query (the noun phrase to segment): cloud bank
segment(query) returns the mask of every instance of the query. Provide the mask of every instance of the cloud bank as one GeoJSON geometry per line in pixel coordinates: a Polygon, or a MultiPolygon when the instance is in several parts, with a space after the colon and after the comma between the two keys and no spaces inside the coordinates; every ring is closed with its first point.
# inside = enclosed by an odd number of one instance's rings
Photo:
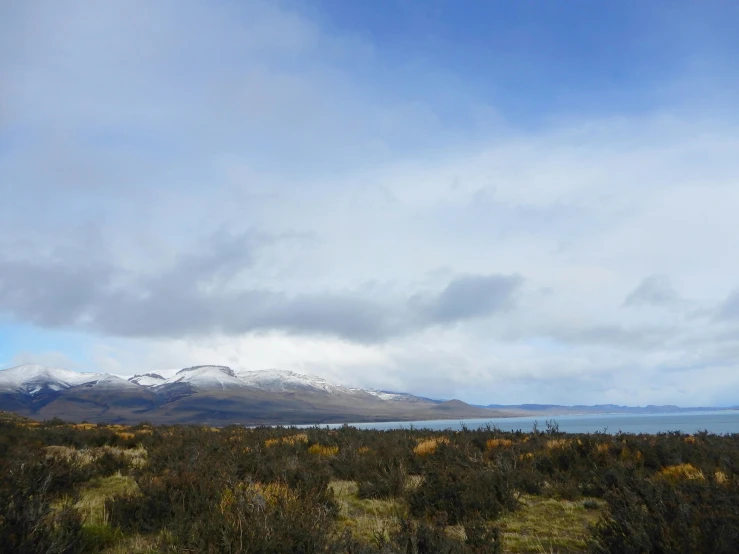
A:
{"type": "MultiPolygon", "coordinates": [[[[434,88],[425,61],[416,66],[377,37],[326,24],[326,18],[289,4],[258,2],[215,5],[199,2],[110,2],[98,4],[72,2],[5,4],[0,17],[0,331],[26,334],[22,348],[0,341],[0,361],[67,358],[83,368],[120,372],[208,363],[306,370],[344,383],[484,402],[732,404],[739,390],[739,318],[737,249],[739,197],[738,126],[732,117],[715,117],[715,106],[736,106],[732,97],[705,107],[687,85],[697,70],[688,64],[675,69],[670,81],[640,92],[639,98],[659,96],[658,107],[550,114],[533,124],[501,108],[454,64],[438,67],[434,88]],[[58,352],[58,336],[73,337],[74,350],[58,352]]],[[[497,66],[486,87],[505,86],[514,76],[497,66]]]]}

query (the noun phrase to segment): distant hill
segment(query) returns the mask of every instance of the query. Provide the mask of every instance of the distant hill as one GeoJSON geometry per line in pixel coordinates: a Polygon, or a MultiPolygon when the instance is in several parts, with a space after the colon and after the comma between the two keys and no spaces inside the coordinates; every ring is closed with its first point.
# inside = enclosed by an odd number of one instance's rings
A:
{"type": "Polygon", "coordinates": [[[36,365],[24,365],[0,371],[0,409],[36,419],[49,419],[56,417],[72,421],[133,423],[146,420],[156,423],[181,423],[223,425],[234,423],[247,424],[313,424],[374,421],[452,419],[505,417],[513,414],[501,410],[471,406],[459,400],[443,402],[401,393],[351,388],[333,384],[319,377],[280,370],[242,371],[223,366],[197,366],[180,369],[144,373],[127,378],[101,373],[82,373],[36,365]]]}
{"type": "Polygon", "coordinates": [[[625,406],[612,404],[592,405],[575,405],[571,406],[548,404],[527,404],[511,405],[492,404],[480,407],[511,412],[523,412],[534,415],[601,414],[645,414],[691,412],[704,411],[716,411],[735,408],[701,407],[690,407],[686,408],[673,405],[649,405],[641,407],[625,406]]]}

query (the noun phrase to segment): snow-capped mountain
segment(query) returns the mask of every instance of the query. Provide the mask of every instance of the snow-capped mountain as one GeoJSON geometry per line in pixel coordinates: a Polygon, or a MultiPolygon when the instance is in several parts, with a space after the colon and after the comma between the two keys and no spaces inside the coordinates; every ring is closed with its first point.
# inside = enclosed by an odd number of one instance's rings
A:
{"type": "Polygon", "coordinates": [[[129,382],[146,387],[149,387],[163,384],[167,379],[161,373],[153,372],[152,373],[148,373],[137,375],[128,379],[129,382]]]}
{"type": "Polygon", "coordinates": [[[331,383],[319,377],[310,375],[300,374],[292,371],[272,369],[265,370],[243,371],[236,372],[237,377],[248,386],[264,390],[270,391],[311,390],[326,392],[348,392],[351,390],[331,383]]]}
{"type": "Polygon", "coordinates": [[[159,388],[175,384],[188,384],[197,389],[218,389],[222,390],[244,387],[273,392],[312,391],[330,393],[349,393],[363,389],[351,389],[338,385],[333,384],[318,376],[301,374],[292,371],[275,369],[257,370],[234,370],[226,366],[205,365],[186,368],[178,370],[160,370],[144,374],[138,374],[128,380],[145,387],[159,388]]]}
{"type": "Polygon", "coordinates": [[[111,388],[121,387],[125,388],[138,387],[156,391],[171,385],[186,384],[200,391],[248,388],[271,392],[319,392],[332,394],[352,394],[365,393],[383,400],[399,400],[412,396],[409,395],[346,387],[334,384],[318,376],[301,374],[293,371],[276,369],[254,370],[232,369],[226,366],[212,365],[195,366],[181,369],[158,370],[140,374],[125,378],[115,375],[99,373],[86,373],[28,364],[0,371],[0,390],[12,391],[30,395],[38,394],[44,391],[59,391],[82,385],[111,388]]]}
{"type": "Polygon", "coordinates": [[[278,393],[293,392],[306,392],[351,395],[369,395],[383,401],[399,402],[418,401],[419,397],[403,393],[394,393],[370,389],[352,388],[334,384],[318,376],[302,374],[293,371],[276,369],[254,370],[232,369],[226,366],[214,365],[195,366],[181,369],[168,369],[139,374],[126,378],[110,374],[77,372],[28,364],[0,371],[0,390],[17,392],[32,396],[46,392],[56,392],[83,385],[90,387],[114,389],[118,388],[127,389],[135,388],[148,389],[154,392],[164,390],[174,385],[188,385],[197,391],[217,391],[249,389],[278,393]]]}
{"type": "Polygon", "coordinates": [[[30,395],[34,395],[51,392],[58,392],[76,386],[101,379],[105,374],[89,373],[83,373],[56,368],[51,368],[34,364],[25,364],[1,371],[0,372],[0,391],[10,391],[30,395]]]}
{"type": "Polygon", "coordinates": [[[121,422],[152,421],[167,423],[317,423],[347,421],[414,419],[446,417],[482,417],[489,412],[478,408],[436,410],[444,404],[407,394],[352,388],[334,384],[320,377],[275,369],[249,371],[214,365],[206,365],[177,369],[157,370],[126,377],[101,373],[83,373],[34,365],[24,365],[0,371],[0,409],[40,418],[60,417],[70,420],[121,422]]]}
{"type": "Polygon", "coordinates": [[[248,386],[240,380],[232,369],[226,366],[207,366],[197,366],[181,369],[162,382],[153,386],[156,388],[164,387],[168,385],[181,384],[188,384],[197,389],[204,390],[225,390],[233,388],[240,388],[248,386]]]}

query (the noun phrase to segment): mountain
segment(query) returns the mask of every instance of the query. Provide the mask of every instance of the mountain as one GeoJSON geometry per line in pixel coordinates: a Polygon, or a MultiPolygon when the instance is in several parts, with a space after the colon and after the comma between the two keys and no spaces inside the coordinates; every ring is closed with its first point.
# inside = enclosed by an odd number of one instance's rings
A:
{"type": "Polygon", "coordinates": [[[27,364],[5,370],[0,373],[0,391],[15,391],[30,395],[42,394],[48,392],[58,392],[89,381],[99,379],[102,375],[91,373],[82,373],[32,364],[27,364]]]}
{"type": "Polygon", "coordinates": [[[570,406],[547,404],[527,404],[511,405],[491,404],[479,407],[489,409],[502,410],[510,412],[524,412],[528,415],[602,414],[652,414],[723,410],[727,408],[715,407],[681,407],[673,405],[626,406],[611,404],[589,405],[576,405],[570,406]]]}
{"type": "Polygon", "coordinates": [[[99,373],[83,373],[34,365],[24,365],[0,371],[0,409],[39,419],[59,418],[76,421],[132,423],[145,420],[160,423],[183,423],[221,425],[233,423],[249,424],[298,423],[312,424],[345,422],[503,417],[509,414],[503,411],[471,406],[458,400],[443,402],[401,393],[351,388],[331,383],[319,377],[276,369],[249,371],[214,365],[207,365],[142,373],[129,378],[99,373]]]}

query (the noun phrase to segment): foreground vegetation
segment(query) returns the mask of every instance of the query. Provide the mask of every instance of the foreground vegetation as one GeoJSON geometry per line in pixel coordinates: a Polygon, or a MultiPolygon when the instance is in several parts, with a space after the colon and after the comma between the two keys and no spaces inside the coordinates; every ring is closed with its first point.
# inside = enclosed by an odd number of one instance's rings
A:
{"type": "Polygon", "coordinates": [[[639,435],[561,434],[555,425],[527,433],[508,433],[491,428],[457,431],[324,429],[152,426],[69,424],[56,420],[42,424],[0,413],[0,552],[31,553],[151,553],[160,552],[420,554],[425,553],[581,552],[606,553],[739,553],[739,435],[681,434],[639,435]]]}

